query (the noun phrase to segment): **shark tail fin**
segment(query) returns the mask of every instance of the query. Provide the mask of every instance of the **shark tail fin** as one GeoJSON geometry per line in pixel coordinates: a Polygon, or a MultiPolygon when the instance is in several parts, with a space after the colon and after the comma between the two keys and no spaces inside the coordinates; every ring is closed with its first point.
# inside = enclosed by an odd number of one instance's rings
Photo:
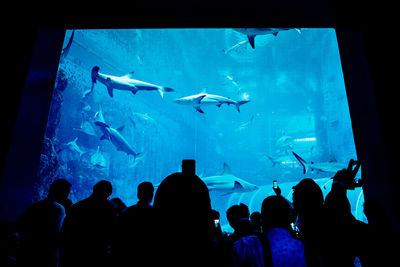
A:
{"type": "Polygon", "coordinates": [[[136,158],[140,156],[141,155],[143,154],[141,153],[135,153],[135,151],[133,155],[134,157],[134,161],[136,161],[136,158]]]}
{"type": "Polygon", "coordinates": [[[165,92],[174,92],[175,90],[171,88],[167,87],[162,87],[159,89],[158,90],[161,96],[162,99],[163,97],[165,92]]]}
{"type": "Polygon", "coordinates": [[[268,159],[272,162],[272,167],[275,167],[276,163],[272,157],[268,155],[266,155],[268,159]]]}
{"type": "Polygon", "coordinates": [[[235,105],[238,112],[240,112],[240,106],[249,102],[251,101],[249,100],[244,100],[240,101],[237,101],[237,103],[235,105]]]}
{"type": "Polygon", "coordinates": [[[255,48],[255,39],[256,35],[247,35],[248,39],[249,42],[253,49],[255,48]]]}
{"type": "Polygon", "coordinates": [[[307,162],[294,152],[292,151],[293,154],[302,166],[303,168],[303,174],[305,174],[307,170],[307,168],[305,164],[307,163],[307,162]]]}

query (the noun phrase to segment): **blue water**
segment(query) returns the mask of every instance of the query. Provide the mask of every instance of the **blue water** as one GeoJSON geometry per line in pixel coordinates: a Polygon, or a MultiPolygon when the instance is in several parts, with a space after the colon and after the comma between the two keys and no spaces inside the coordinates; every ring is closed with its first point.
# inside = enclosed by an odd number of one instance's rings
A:
{"type": "MultiPolygon", "coordinates": [[[[350,158],[357,158],[335,31],[331,29],[307,29],[282,31],[277,35],[260,35],[255,38],[255,50],[248,44],[246,35],[231,29],[124,29],[120,30],[75,30],[73,41],[67,56],[60,62],[58,73],[65,72],[69,84],[63,94],[56,135],[52,138],[55,144],[59,161],[55,176],[68,179],[74,185],[70,197],[74,203],[90,195],[93,185],[101,179],[111,180],[113,187],[112,197],[119,197],[128,205],[136,204],[136,188],[141,181],[149,181],[158,185],[167,175],[180,170],[181,159],[196,159],[196,173],[202,177],[220,175],[226,162],[234,175],[260,188],[251,192],[222,195],[227,192],[211,191],[212,207],[220,212],[222,224],[226,223],[225,216],[226,208],[241,201],[248,205],[251,211],[260,211],[262,200],[271,193],[272,180],[277,179],[285,196],[290,197],[292,185],[306,177],[317,179],[326,194],[331,173],[313,171],[303,175],[303,168],[292,154],[292,150],[309,162],[336,162],[347,164],[350,158]],[[176,92],[166,92],[162,99],[158,91],[140,91],[134,94],[128,91],[114,90],[113,99],[109,95],[105,85],[97,81],[90,96],[83,96],[92,86],[91,71],[94,66],[99,66],[99,73],[120,77],[132,71],[135,79],[171,88],[176,92]],[[202,107],[203,115],[192,107],[173,103],[174,99],[206,92],[236,100],[250,100],[237,111],[234,105],[210,106],[202,107]],[[120,151],[108,140],[99,140],[103,133],[93,122],[100,109],[106,123],[115,129],[124,126],[120,133],[137,153],[142,153],[135,161],[133,156],[120,151]],[[75,139],[81,153],[65,145],[75,139]],[[101,157],[100,164],[94,165],[94,154],[101,157]],[[270,158],[277,160],[274,165],[270,158]]],[[[361,203],[363,198],[360,189],[349,194],[353,212],[358,218],[362,218],[361,203]]],[[[37,194],[42,195],[47,185],[43,183],[38,185],[37,194]]],[[[67,45],[73,30],[67,30],[63,47],[67,45]]]]}

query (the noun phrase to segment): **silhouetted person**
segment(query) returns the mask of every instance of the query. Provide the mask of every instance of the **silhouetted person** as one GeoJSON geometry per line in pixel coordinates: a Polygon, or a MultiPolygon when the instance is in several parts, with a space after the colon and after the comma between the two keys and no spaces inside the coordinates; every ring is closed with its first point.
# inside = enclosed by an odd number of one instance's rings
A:
{"type": "Polygon", "coordinates": [[[231,245],[233,266],[238,267],[259,267],[264,266],[264,262],[263,247],[259,238],[256,230],[253,224],[249,219],[249,210],[247,205],[240,203],[240,205],[234,205],[230,207],[227,211],[227,218],[229,223],[234,230],[234,233],[229,236],[228,239],[231,245]]]}
{"type": "Polygon", "coordinates": [[[329,253],[324,246],[325,244],[326,232],[330,231],[331,229],[325,227],[325,220],[323,207],[324,203],[323,194],[319,186],[311,178],[305,178],[299,182],[296,186],[293,187],[293,206],[298,215],[297,227],[299,228],[299,239],[303,242],[305,253],[307,266],[322,266],[324,257],[324,253],[329,253]]]}
{"type": "Polygon", "coordinates": [[[211,207],[208,189],[204,182],[194,174],[188,173],[174,173],[163,180],[156,191],[153,207],[156,215],[155,226],[157,233],[154,243],[156,253],[152,256],[153,262],[157,266],[199,266],[224,266],[227,262],[223,254],[219,249],[218,245],[214,243],[213,236],[214,223],[211,216],[211,207]]]}
{"type": "Polygon", "coordinates": [[[138,203],[124,210],[118,218],[116,223],[112,247],[113,261],[116,265],[123,266],[137,266],[139,262],[146,262],[153,257],[153,233],[154,231],[153,226],[154,220],[153,211],[151,203],[153,199],[154,188],[151,182],[142,182],[137,189],[138,203]]]}
{"type": "Polygon", "coordinates": [[[240,238],[245,236],[254,235],[255,233],[255,229],[253,225],[249,219],[249,211],[248,207],[244,204],[240,202],[240,205],[234,205],[229,208],[228,209],[226,213],[228,222],[229,222],[230,226],[234,229],[234,233],[229,236],[229,238],[230,242],[234,243],[236,241],[240,238]]]}
{"type": "Polygon", "coordinates": [[[261,213],[257,211],[255,212],[253,212],[250,216],[250,221],[252,222],[256,232],[259,233],[261,233],[261,213]]]}
{"type": "Polygon", "coordinates": [[[20,251],[18,255],[17,262],[19,266],[57,266],[58,260],[58,247],[59,233],[65,217],[65,209],[60,203],[66,200],[70,192],[71,184],[64,179],[57,179],[51,184],[47,198],[31,205],[17,220],[17,228],[20,238],[20,251]]]}
{"type": "Polygon", "coordinates": [[[106,266],[109,260],[108,251],[111,240],[111,234],[115,221],[116,213],[116,209],[114,205],[108,198],[112,192],[112,186],[110,182],[103,180],[94,185],[92,196],[78,202],[72,206],[69,214],[65,221],[63,229],[67,244],[66,245],[65,258],[63,262],[66,266],[106,266]]]}
{"type": "Polygon", "coordinates": [[[360,231],[359,224],[352,214],[349,200],[347,198],[348,181],[352,178],[347,170],[345,169],[337,172],[333,178],[332,188],[325,199],[324,207],[325,217],[325,227],[330,230],[326,232],[326,241],[328,254],[326,256],[325,266],[354,266],[354,261],[359,252],[357,248],[358,247],[359,233],[360,231]]]}
{"type": "Polygon", "coordinates": [[[292,212],[290,204],[286,199],[280,196],[270,196],[265,198],[262,204],[261,215],[263,234],[267,239],[269,241],[270,251],[272,258],[273,266],[306,266],[305,260],[304,249],[302,242],[294,238],[291,234],[292,212]]]}
{"type": "Polygon", "coordinates": [[[359,256],[361,263],[363,267],[376,266],[389,266],[396,262],[396,258],[398,251],[398,239],[399,237],[398,232],[394,231],[387,217],[383,208],[377,200],[373,199],[367,199],[364,204],[364,212],[368,220],[368,224],[362,223],[361,222],[357,225],[363,230],[358,235],[353,237],[358,239],[356,243],[360,244],[356,247],[361,249],[359,256]]]}

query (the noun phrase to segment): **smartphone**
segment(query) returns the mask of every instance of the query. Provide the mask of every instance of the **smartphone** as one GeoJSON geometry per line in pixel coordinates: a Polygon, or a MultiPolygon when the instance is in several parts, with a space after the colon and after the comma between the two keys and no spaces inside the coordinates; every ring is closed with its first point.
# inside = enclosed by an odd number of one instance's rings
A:
{"type": "Polygon", "coordinates": [[[182,172],[185,173],[190,173],[195,174],[195,160],[191,159],[186,159],[182,160],[182,172]]]}
{"type": "Polygon", "coordinates": [[[273,188],[276,188],[274,189],[278,188],[278,184],[277,180],[273,180],[273,188]]]}

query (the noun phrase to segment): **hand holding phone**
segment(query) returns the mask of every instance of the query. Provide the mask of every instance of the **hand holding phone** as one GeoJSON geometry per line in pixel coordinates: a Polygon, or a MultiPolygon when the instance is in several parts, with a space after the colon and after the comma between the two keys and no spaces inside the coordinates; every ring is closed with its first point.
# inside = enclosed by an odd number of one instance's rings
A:
{"type": "Polygon", "coordinates": [[[279,188],[277,180],[273,180],[273,189],[276,195],[279,195],[277,196],[281,195],[281,189],[279,188]]]}

